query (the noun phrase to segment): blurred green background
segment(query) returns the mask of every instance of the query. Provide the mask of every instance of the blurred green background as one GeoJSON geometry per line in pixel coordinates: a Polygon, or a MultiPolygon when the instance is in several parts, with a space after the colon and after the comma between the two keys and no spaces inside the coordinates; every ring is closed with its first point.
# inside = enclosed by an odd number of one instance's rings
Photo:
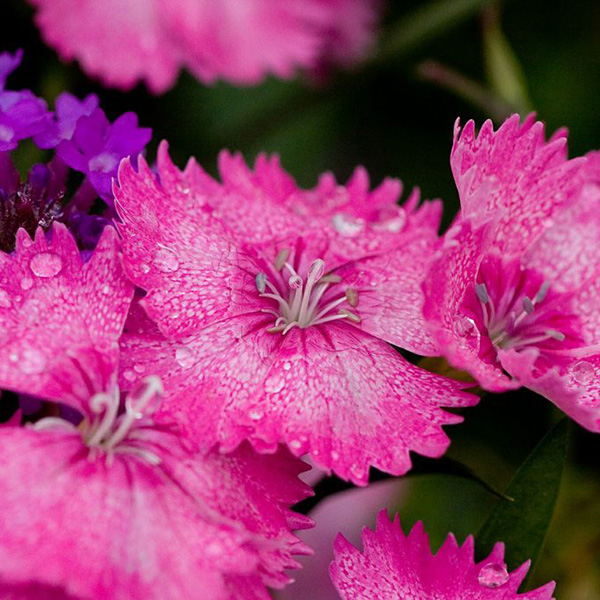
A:
{"type": "MultiPolygon", "coordinates": [[[[213,174],[219,149],[240,150],[251,161],[260,150],[280,153],[283,164],[303,186],[312,186],[321,172],[331,170],[343,181],[359,163],[367,167],[375,184],[388,175],[400,177],[408,190],[417,184],[427,198],[443,197],[447,224],[459,205],[448,162],[454,119],[499,120],[511,112],[535,109],[550,131],[562,126],[569,127],[571,156],[600,147],[600,2],[596,0],[524,0],[494,4],[480,0],[444,0],[432,3],[414,0],[387,2],[378,43],[366,63],[351,72],[333,73],[329,80],[316,82],[304,77],[285,82],[271,79],[256,88],[235,88],[223,83],[206,88],[184,72],[175,88],[159,98],[139,87],[129,93],[107,90],[85,77],[76,64],[64,65],[42,42],[32,20],[33,9],[23,0],[0,1],[0,35],[2,50],[25,49],[24,65],[9,80],[12,89],[29,88],[50,102],[64,89],[81,96],[95,91],[110,119],[130,109],[138,113],[142,125],[154,128],[151,158],[159,140],[168,139],[174,156],[181,166],[191,154],[213,174]]],[[[600,600],[600,439],[574,426],[573,447],[553,524],[531,584],[557,580],[557,597],[569,600],[600,600]]],[[[484,478],[502,490],[519,464],[558,416],[550,404],[532,394],[521,391],[498,397],[486,396],[478,407],[467,412],[465,424],[450,429],[452,455],[476,470],[484,478]]],[[[461,538],[480,527],[495,499],[470,482],[435,475],[411,479],[411,491],[402,508],[404,526],[423,518],[435,546],[451,529],[461,538]]]]}

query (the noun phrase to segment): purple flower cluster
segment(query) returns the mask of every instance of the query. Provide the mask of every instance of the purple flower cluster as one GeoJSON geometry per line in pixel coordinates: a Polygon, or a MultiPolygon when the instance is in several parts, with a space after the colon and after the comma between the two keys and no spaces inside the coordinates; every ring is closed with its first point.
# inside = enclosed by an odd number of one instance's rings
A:
{"type": "Polygon", "coordinates": [[[6,252],[14,249],[16,232],[22,227],[32,236],[38,227],[47,230],[55,220],[64,222],[75,234],[81,246],[91,250],[96,244],[103,227],[112,219],[114,206],[111,186],[121,160],[129,156],[135,161],[151,139],[151,129],[139,127],[135,113],[126,113],[111,124],[94,94],[81,101],[69,93],[63,93],[57,98],[54,111],[49,110],[45,101],[29,90],[14,91],[6,89],[6,80],[21,63],[22,51],[13,54],[0,53],[0,249],[6,252]],[[30,138],[40,150],[53,150],[53,155],[47,164],[36,164],[23,182],[11,161],[10,152],[18,151],[19,143],[30,138]],[[73,179],[72,172],[84,174],[76,191],[70,194],[69,189],[73,179]]]}

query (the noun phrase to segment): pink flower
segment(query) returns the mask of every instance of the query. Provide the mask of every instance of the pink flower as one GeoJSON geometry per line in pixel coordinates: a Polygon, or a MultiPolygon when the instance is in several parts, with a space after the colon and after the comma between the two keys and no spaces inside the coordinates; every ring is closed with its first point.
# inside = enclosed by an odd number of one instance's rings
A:
{"type": "Polygon", "coordinates": [[[529,117],[521,126],[515,115],[494,132],[489,121],[475,138],[473,123],[467,124],[460,135],[457,128],[451,163],[461,198],[462,214],[446,235],[444,246],[430,268],[424,287],[426,300],[424,310],[430,329],[449,361],[456,367],[469,371],[487,390],[500,391],[524,385],[546,396],[578,422],[591,430],[600,431],[600,395],[595,374],[600,358],[596,304],[600,258],[595,241],[600,231],[600,155],[566,160],[566,140],[562,131],[545,143],[543,125],[529,117]]]}
{"type": "Polygon", "coordinates": [[[406,537],[402,531],[398,516],[390,522],[384,510],[378,516],[376,532],[365,528],[363,532],[364,549],[362,553],[355,548],[340,535],[334,545],[335,559],[331,566],[331,577],[343,600],[378,600],[382,599],[441,600],[553,600],[554,583],[549,583],[542,587],[519,595],[518,589],[529,569],[529,561],[509,574],[504,561],[504,547],[502,543],[496,544],[491,554],[479,563],[474,563],[474,541],[471,535],[461,547],[451,533],[435,556],[431,552],[428,539],[421,522],[417,523],[406,537]]]}
{"type": "Polygon", "coordinates": [[[302,463],[282,450],[263,458],[245,444],[227,457],[212,451],[201,456],[189,449],[173,424],[155,417],[163,390],[160,380],[151,373],[133,384],[128,395],[122,399],[116,380],[119,356],[118,342],[134,291],[122,272],[116,231],[108,226],[90,260],[84,265],[72,237],[62,225],[55,225],[48,241],[40,230],[33,241],[21,230],[14,255],[0,254],[0,387],[70,405],[81,413],[79,426],[55,416],[44,417],[27,428],[13,422],[0,428],[2,518],[0,522],[0,590],[14,598],[113,598],[117,600],[210,597],[218,600],[269,599],[266,586],[280,587],[289,581],[283,570],[297,566],[291,555],[309,550],[291,532],[291,528],[306,528],[310,520],[290,512],[290,506],[306,496],[309,489],[296,478],[302,463]]]}
{"type": "Polygon", "coordinates": [[[64,60],[78,59],[85,71],[111,86],[128,89],[143,79],[154,93],[160,93],[172,86],[181,67],[187,67],[203,82],[210,83],[220,78],[239,84],[256,84],[269,74],[289,79],[299,67],[311,69],[324,62],[351,64],[362,58],[370,45],[380,0],[299,0],[283,3],[276,0],[223,0],[216,2],[205,0],[110,0],[100,3],[90,0],[30,0],[38,9],[36,20],[47,43],[56,48],[64,60]]]}
{"type": "MultiPolygon", "coordinates": [[[[440,425],[459,422],[461,418],[440,409],[474,404],[477,399],[460,391],[463,385],[415,367],[385,342],[395,342],[415,352],[430,353],[437,351],[424,331],[420,285],[425,266],[437,246],[436,219],[425,227],[419,214],[399,231],[376,232],[379,222],[360,221],[360,229],[339,233],[330,215],[298,214],[286,206],[306,193],[296,189],[275,163],[260,159],[253,181],[233,167],[231,181],[219,186],[192,162],[183,173],[174,168],[163,145],[158,158],[159,181],[143,161],[137,174],[127,160],[121,164],[116,196],[124,245],[124,265],[132,280],[146,291],[142,310],[132,316],[123,340],[124,383],[134,378],[136,369],[160,375],[168,391],[163,410],[176,416],[203,449],[218,443],[227,452],[248,438],[259,451],[269,451],[284,441],[298,457],[309,452],[316,464],[358,484],[366,484],[370,465],[398,475],[410,469],[410,450],[430,456],[441,456],[449,442],[440,425]],[[362,249],[362,232],[375,243],[349,259],[344,252],[349,240],[362,249]]],[[[344,211],[362,210],[343,187],[344,211]]]]}

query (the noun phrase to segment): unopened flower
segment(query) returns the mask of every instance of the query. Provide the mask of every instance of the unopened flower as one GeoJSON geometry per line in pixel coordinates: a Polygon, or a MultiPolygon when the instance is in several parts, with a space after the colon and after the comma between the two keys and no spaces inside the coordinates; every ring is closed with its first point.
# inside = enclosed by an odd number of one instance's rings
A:
{"type": "Polygon", "coordinates": [[[461,547],[451,533],[435,556],[430,550],[428,537],[421,522],[417,523],[408,535],[403,535],[398,516],[391,522],[384,511],[378,515],[376,531],[365,529],[363,533],[363,553],[356,549],[340,535],[334,545],[335,559],[330,568],[331,577],[343,600],[439,600],[553,600],[554,583],[549,583],[535,590],[519,594],[518,590],[529,569],[529,561],[509,574],[504,560],[504,545],[497,543],[489,556],[478,563],[474,562],[474,539],[470,535],[461,547]]]}
{"type": "Polygon", "coordinates": [[[289,507],[307,495],[307,488],[296,479],[301,463],[282,450],[268,457],[259,456],[246,444],[227,456],[212,451],[198,456],[178,433],[177,423],[157,419],[163,384],[154,374],[139,375],[127,394],[122,394],[116,382],[119,357],[118,342],[134,291],[122,271],[116,230],[107,227],[90,259],[85,264],[70,233],[59,223],[46,236],[39,230],[34,241],[21,229],[14,255],[0,255],[0,387],[74,408],[79,419],[46,416],[25,427],[13,422],[0,428],[2,518],[0,522],[0,585],[4,595],[22,598],[112,598],[121,600],[207,597],[223,600],[269,597],[265,586],[281,587],[289,580],[283,571],[296,565],[290,554],[308,551],[290,530],[308,526],[309,520],[290,512],[289,507]]]}
{"type": "MultiPolygon", "coordinates": [[[[299,215],[259,189],[221,188],[192,162],[183,173],[174,168],[163,145],[158,158],[158,178],[141,159],[138,173],[127,160],[121,165],[116,196],[124,245],[124,265],[133,281],[148,293],[141,301],[146,312],[131,320],[123,340],[125,385],[139,367],[162,376],[168,392],[163,411],[173,413],[187,428],[191,439],[204,448],[217,443],[229,451],[248,438],[258,450],[270,451],[284,441],[297,456],[309,452],[315,463],[359,484],[366,484],[370,465],[398,475],[410,469],[410,450],[431,456],[441,456],[449,442],[441,426],[461,420],[440,407],[475,404],[475,398],[461,391],[462,385],[410,365],[386,340],[424,354],[436,352],[422,320],[420,283],[427,263],[437,246],[436,219],[425,228],[419,219],[394,232],[383,231],[384,245],[370,226],[372,248],[346,256],[344,246],[350,238],[362,249],[361,230],[339,232],[330,216],[299,215]]],[[[275,169],[273,181],[261,184],[268,189],[277,188],[281,173],[275,169]]]]}
{"type": "Polygon", "coordinates": [[[600,159],[597,153],[571,160],[566,160],[566,140],[562,131],[546,143],[542,125],[529,118],[520,126],[518,117],[512,117],[495,132],[488,122],[476,138],[472,122],[456,135],[451,161],[462,201],[462,213],[445,237],[445,244],[430,268],[424,287],[426,299],[424,311],[429,327],[447,358],[456,367],[469,371],[485,389],[500,391],[525,385],[545,395],[585,427],[600,432],[600,397],[596,374],[599,357],[595,305],[600,269],[600,254],[594,241],[600,230],[600,159]]]}

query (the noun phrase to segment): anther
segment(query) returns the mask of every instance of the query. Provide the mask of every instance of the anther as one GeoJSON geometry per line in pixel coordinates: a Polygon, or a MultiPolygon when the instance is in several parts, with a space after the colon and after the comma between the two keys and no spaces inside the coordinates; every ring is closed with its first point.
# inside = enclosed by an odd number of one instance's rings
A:
{"type": "Polygon", "coordinates": [[[359,323],[361,322],[361,318],[359,316],[352,312],[346,309],[340,309],[337,314],[343,315],[351,321],[355,323],[359,323]]]}
{"type": "Polygon", "coordinates": [[[538,303],[542,302],[545,298],[549,289],[550,285],[549,281],[545,281],[541,286],[534,299],[534,303],[538,303]]]}
{"type": "Polygon", "coordinates": [[[355,289],[351,288],[347,288],[345,291],[345,295],[349,305],[354,308],[354,307],[358,306],[358,300],[359,302],[358,293],[355,289]]]}
{"type": "Polygon", "coordinates": [[[281,271],[285,265],[290,253],[290,249],[286,248],[279,251],[277,255],[275,260],[274,265],[277,271],[281,271]]]}
{"type": "Polygon", "coordinates": [[[339,275],[332,273],[330,273],[323,276],[319,279],[319,283],[323,284],[328,283],[338,283],[342,281],[342,279],[339,275]]]}
{"type": "Polygon", "coordinates": [[[549,329],[545,331],[547,335],[556,340],[561,342],[565,340],[565,336],[563,333],[553,329],[549,329]]]}
{"type": "Polygon", "coordinates": [[[522,301],[523,306],[523,310],[528,314],[530,314],[534,311],[535,307],[534,303],[529,297],[525,296],[522,301]]]}
{"type": "Polygon", "coordinates": [[[266,274],[262,272],[260,272],[256,275],[255,280],[256,286],[259,293],[264,293],[266,289],[266,274]]]}
{"type": "Polygon", "coordinates": [[[483,304],[485,304],[489,302],[489,298],[487,290],[485,283],[481,283],[483,284],[476,284],[475,287],[475,291],[478,298],[483,304]]]}

